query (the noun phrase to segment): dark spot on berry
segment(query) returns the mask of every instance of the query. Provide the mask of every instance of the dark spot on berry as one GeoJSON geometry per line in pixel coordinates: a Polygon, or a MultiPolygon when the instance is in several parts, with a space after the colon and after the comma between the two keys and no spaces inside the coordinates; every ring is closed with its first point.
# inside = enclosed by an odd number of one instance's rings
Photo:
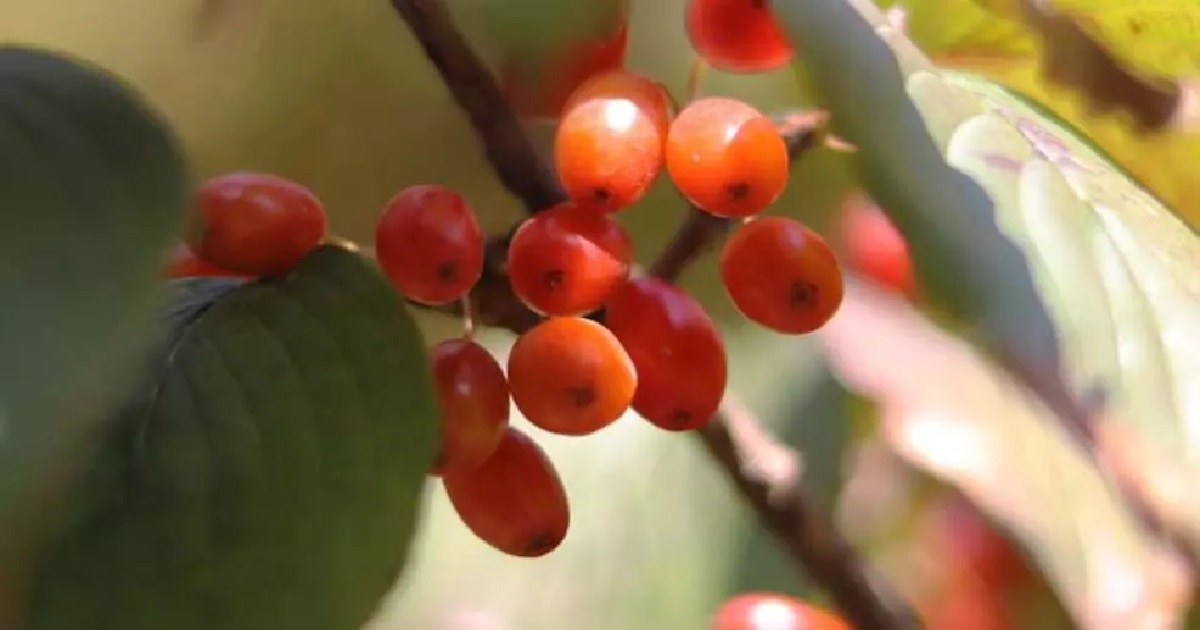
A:
{"type": "Polygon", "coordinates": [[[585,408],[591,406],[596,401],[596,394],[593,388],[589,385],[585,385],[571,388],[567,392],[571,399],[573,405],[579,408],[585,408]]]}
{"type": "Polygon", "coordinates": [[[529,556],[538,556],[543,555],[553,550],[558,545],[558,538],[549,534],[540,534],[530,539],[523,549],[523,553],[529,556]]]}
{"type": "Polygon", "coordinates": [[[768,0],[749,0],[749,4],[756,9],[763,9],[767,8],[768,0]]]}
{"type": "Polygon", "coordinates": [[[435,273],[439,281],[448,284],[453,282],[457,278],[458,265],[456,261],[445,261],[437,266],[435,269],[435,273]]]}
{"type": "Polygon", "coordinates": [[[793,309],[805,309],[812,308],[817,301],[819,289],[815,284],[805,281],[797,281],[790,286],[788,299],[790,304],[793,309]]]}
{"type": "Polygon", "coordinates": [[[726,185],[726,193],[731,201],[737,202],[745,200],[750,195],[750,184],[743,182],[737,182],[726,185]]]}
{"type": "Polygon", "coordinates": [[[594,200],[601,203],[608,202],[612,196],[609,190],[603,187],[594,188],[592,195],[594,200]]]}
{"type": "Polygon", "coordinates": [[[553,290],[561,288],[565,282],[565,272],[559,268],[546,271],[543,275],[543,282],[546,288],[553,290]]]}
{"type": "Polygon", "coordinates": [[[693,415],[691,412],[685,409],[677,409],[670,416],[670,421],[676,426],[685,426],[692,421],[693,415]]]}

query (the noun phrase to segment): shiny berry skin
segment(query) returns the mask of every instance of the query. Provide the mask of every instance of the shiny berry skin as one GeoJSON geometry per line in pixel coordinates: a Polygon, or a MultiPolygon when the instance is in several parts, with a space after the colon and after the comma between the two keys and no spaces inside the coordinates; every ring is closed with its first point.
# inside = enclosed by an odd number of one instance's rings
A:
{"type": "Polygon", "coordinates": [[[317,196],[302,185],[273,174],[250,172],[234,172],[212,178],[199,187],[195,197],[198,215],[188,234],[188,244],[199,257],[218,267],[246,275],[262,276],[286,273],[319,244],[327,229],[326,212],[317,196]]]}
{"type": "Polygon", "coordinates": [[[471,470],[444,475],[443,482],[449,499],[460,520],[481,540],[500,551],[514,556],[535,557],[546,555],[558,547],[566,537],[570,522],[568,498],[559,476],[551,460],[533,439],[516,428],[509,427],[505,431],[496,450],[480,467],[471,470]]]}
{"type": "Polygon", "coordinates": [[[639,201],[657,178],[663,166],[663,150],[668,128],[671,105],[670,97],[662,86],[642,76],[625,70],[600,75],[583,84],[567,104],[557,128],[554,144],[555,167],[565,193],[582,206],[600,212],[616,212],[639,201]]]}
{"type": "Polygon", "coordinates": [[[628,279],[633,252],[631,240],[622,226],[609,215],[588,211],[568,202],[537,214],[525,220],[512,237],[507,255],[507,269],[511,285],[516,296],[532,309],[543,314],[559,316],[582,315],[599,309],[615,289],[628,279]]]}
{"type": "Polygon", "coordinates": [[[464,296],[481,277],[484,259],[484,235],[472,209],[461,195],[445,187],[434,185],[416,185],[402,190],[387,203],[376,227],[376,257],[382,270],[398,292],[414,302],[433,305],[449,303],[464,296]]]}
{"type": "Polygon", "coordinates": [[[752,221],[735,230],[724,246],[719,263],[723,283],[734,304],[747,318],[777,332],[788,334],[802,334],[815,331],[831,319],[841,305],[844,293],[843,275],[836,257],[826,241],[818,234],[797,221],[782,217],[764,217],[752,221]]]}
{"type": "Polygon", "coordinates": [[[693,101],[675,118],[668,133],[665,160],[667,171],[679,191],[697,207],[716,216],[734,218],[746,217],[758,213],[779,198],[787,184],[789,173],[789,160],[786,145],[772,121],[748,104],[729,98],[705,98],[693,101]]]}
{"type": "Polygon", "coordinates": [[[437,461],[432,472],[436,475],[443,475],[451,471],[472,470],[482,464],[497,448],[509,423],[510,396],[507,378],[502,368],[487,350],[475,342],[467,339],[450,339],[439,343],[432,349],[430,356],[439,401],[441,445],[437,461]]]}
{"type": "Polygon", "coordinates": [[[503,64],[499,74],[501,87],[515,111],[524,117],[554,119],[560,116],[568,100],[578,87],[594,76],[624,67],[628,47],[629,31],[627,18],[622,17],[605,36],[574,43],[551,61],[548,66],[528,67],[524,64],[514,63],[503,64]]]}
{"type": "Polygon", "coordinates": [[[546,320],[521,335],[511,349],[508,360],[508,373],[513,400],[520,411],[531,423],[544,430],[563,435],[584,435],[596,432],[620,418],[630,407],[636,390],[637,378],[633,364],[615,336],[601,325],[588,319],[569,317],[554,317],[546,320]]]}
{"type": "Polygon", "coordinates": [[[838,616],[785,595],[770,593],[745,593],[727,600],[718,611],[713,622],[712,630],[850,630],[850,626],[838,616]]]}
{"type": "Polygon", "coordinates": [[[771,10],[770,0],[689,0],[686,17],[686,32],[694,50],[709,65],[722,71],[738,73],[757,73],[777,69],[789,63],[794,55],[793,47],[771,10]]]}
{"type": "Polygon", "coordinates": [[[169,256],[164,274],[168,278],[205,277],[249,277],[242,274],[218,267],[200,258],[184,243],[178,243],[172,250],[169,256]]]}
{"type": "Polygon", "coordinates": [[[700,304],[682,290],[662,280],[646,277],[631,280],[616,292],[606,306],[605,323],[624,347],[636,369],[638,384],[632,407],[644,418],[663,429],[679,431],[695,429],[707,423],[717,410],[727,385],[727,361],[723,341],[714,323],[700,304]]]}
{"type": "Polygon", "coordinates": [[[846,266],[869,279],[883,289],[911,298],[918,294],[912,261],[907,241],[883,211],[867,197],[859,193],[849,198],[843,205],[837,228],[838,240],[846,259],[846,266]]]}

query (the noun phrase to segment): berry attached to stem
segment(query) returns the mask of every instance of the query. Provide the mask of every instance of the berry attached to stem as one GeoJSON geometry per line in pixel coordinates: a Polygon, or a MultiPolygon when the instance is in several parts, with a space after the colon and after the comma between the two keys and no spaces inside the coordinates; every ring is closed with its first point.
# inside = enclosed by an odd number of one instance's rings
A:
{"type": "Polygon", "coordinates": [[[594,77],[580,87],[568,102],[556,131],[554,150],[555,166],[565,192],[582,207],[601,212],[614,212],[626,208],[641,199],[660,173],[663,162],[663,149],[668,128],[671,104],[669,96],[663,86],[629,71],[615,71],[594,77]]]}
{"type": "Polygon", "coordinates": [[[544,321],[521,335],[511,349],[508,360],[508,373],[513,400],[520,411],[535,426],[553,433],[576,436],[593,433],[615,422],[631,405],[637,386],[637,376],[633,364],[618,340],[610,331],[594,321],[572,317],[554,317],[544,321]]]}
{"type": "Polygon", "coordinates": [[[510,406],[510,395],[507,379],[501,367],[487,350],[475,342],[465,339],[450,339],[437,344],[431,352],[431,361],[438,394],[440,413],[441,449],[433,470],[435,475],[474,469],[481,465],[497,448],[508,425],[510,406]]]}
{"type": "Polygon", "coordinates": [[[413,301],[430,305],[446,304],[461,298],[481,278],[484,259],[484,236],[472,209],[458,193],[437,185],[417,185],[402,190],[387,203],[376,227],[376,256],[381,268],[398,292],[413,301]]]}
{"type": "Polygon", "coordinates": [[[556,316],[582,315],[599,309],[618,286],[628,278],[633,253],[631,240],[620,224],[609,215],[588,211],[568,202],[537,214],[524,221],[512,237],[507,254],[507,270],[514,293],[528,306],[539,313],[556,316]]]}
{"type": "Polygon", "coordinates": [[[756,214],[778,199],[786,187],[789,175],[789,159],[786,145],[772,121],[750,105],[730,98],[704,98],[691,102],[675,119],[668,134],[665,163],[668,173],[679,190],[689,201],[701,209],[719,217],[740,218],[756,214]]]}
{"type": "Polygon", "coordinates": [[[699,303],[680,289],[659,279],[646,277],[631,280],[616,292],[607,305],[605,322],[629,354],[638,375],[638,384],[632,407],[644,418],[663,429],[676,431],[696,429],[708,422],[716,412],[727,385],[727,362],[724,345],[716,326],[699,303]]]}
{"type": "Polygon", "coordinates": [[[757,73],[777,69],[788,63],[794,55],[794,48],[778,23],[770,6],[770,0],[689,0],[686,17],[686,31],[693,48],[712,67],[728,72],[745,73],[757,73]]]}
{"type": "Polygon", "coordinates": [[[277,175],[253,172],[234,172],[210,179],[198,189],[196,197],[198,219],[188,234],[188,243],[197,256],[217,267],[252,276],[285,274],[325,237],[327,226],[326,212],[316,195],[303,186],[277,175]]]}
{"type": "Polygon", "coordinates": [[[555,467],[543,450],[527,435],[515,428],[509,427],[505,431],[497,449],[482,465],[473,470],[448,474],[443,477],[444,486],[454,509],[464,524],[482,541],[507,554],[524,557],[538,557],[549,553],[560,545],[568,533],[570,518],[568,498],[555,467]]]}
{"type": "Polygon", "coordinates": [[[827,242],[818,234],[797,221],[781,217],[763,217],[750,222],[738,228],[725,243],[720,260],[720,270],[724,286],[735,305],[748,318],[766,327],[785,334],[802,334],[816,331],[833,316],[841,305],[844,293],[843,277],[839,264],[827,242]]]}

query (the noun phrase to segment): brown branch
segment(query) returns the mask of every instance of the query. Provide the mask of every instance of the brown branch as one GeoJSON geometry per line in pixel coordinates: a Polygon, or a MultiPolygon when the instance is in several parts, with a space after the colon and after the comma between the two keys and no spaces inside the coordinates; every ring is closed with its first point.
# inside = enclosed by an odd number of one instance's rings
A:
{"type": "MultiPolygon", "coordinates": [[[[798,563],[825,589],[855,627],[873,630],[906,630],[919,627],[909,606],[883,585],[836,530],[831,519],[816,508],[802,490],[799,455],[777,441],[729,395],[716,416],[698,435],[714,461],[722,468],[765,525],[798,563]]],[[[563,199],[562,194],[524,135],[521,126],[482,62],[473,54],[438,0],[392,0],[459,104],[470,119],[503,185],[534,213],[563,199]]],[[[499,237],[490,242],[485,273],[471,297],[482,324],[521,333],[540,320],[512,294],[503,266],[507,237],[499,237]]],[[[668,247],[651,268],[653,275],[674,281],[694,258],[720,240],[731,224],[692,208],[668,247]]],[[[823,137],[823,114],[786,114],[780,124],[793,158],[803,154],[823,137]]]]}
{"type": "Polygon", "coordinates": [[[456,27],[441,0],[392,0],[391,4],[404,20],[422,48],[426,56],[435,67],[459,108],[467,115],[494,170],[504,187],[524,203],[530,213],[538,212],[566,200],[557,181],[539,157],[515,114],[485,63],[473,51],[456,27]]]}

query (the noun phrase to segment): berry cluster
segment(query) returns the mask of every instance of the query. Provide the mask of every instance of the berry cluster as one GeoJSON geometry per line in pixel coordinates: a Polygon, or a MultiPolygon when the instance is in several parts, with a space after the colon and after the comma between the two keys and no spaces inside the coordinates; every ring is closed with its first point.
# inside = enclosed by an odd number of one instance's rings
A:
{"type": "MultiPolygon", "coordinates": [[[[622,23],[619,46],[603,47],[605,63],[583,64],[558,106],[553,160],[567,200],[527,218],[509,238],[505,268],[513,296],[545,319],[518,337],[503,368],[471,335],[442,341],[430,351],[441,415],[441,446],[431,473],[440,476],[452,504],[468,528],[493,547],[516,556],[539,556],[554,550],[566,537],[570,516],[566,493],[552,462],[530,436],[509,424],[510,402],[535,426],[558,435],[583,436],[605,429],[631,410],[664,431],[699,429],[715,415],[729,379],[725,345],[715,323],[695,299],[666,280],[633,276],[633,245],[616,216],[637,204],[663,173],[696,209],[738,224],[721,251],[720,276],[734,305],[750,320],[784,334],[804,334],[819,329],[838,310],[843,294],[841,270],[829,245],[809,227],[789,218],[759,216],[782,195],[789,177],[789,153],[778,126],[754,107],[730,97],[697,98],[679,107],[659,82],[622,68],[627,27],[622,23]]],[[[209,180],[196,195],[200,219],[171,269],[171,275],[271,275],[285,272],[325,237],[326,215],[315,195],[301,186],[270,174],[235,173],[209,180]]],[[[415,185],[400,191],[386,203],[376,226],[375,255],[381,269],[398,293],[416,304],[437,306],[461,302],[470,319],[469,295],[484,273],[486,237],[470,204],[458,192],[439,185],[415,185]]],[[[746,0],[692,0],[687,13],[688,30],[698,54],[714,68],[760,72],[780,66],[793,54],[765,3],[746,0]]]]}

